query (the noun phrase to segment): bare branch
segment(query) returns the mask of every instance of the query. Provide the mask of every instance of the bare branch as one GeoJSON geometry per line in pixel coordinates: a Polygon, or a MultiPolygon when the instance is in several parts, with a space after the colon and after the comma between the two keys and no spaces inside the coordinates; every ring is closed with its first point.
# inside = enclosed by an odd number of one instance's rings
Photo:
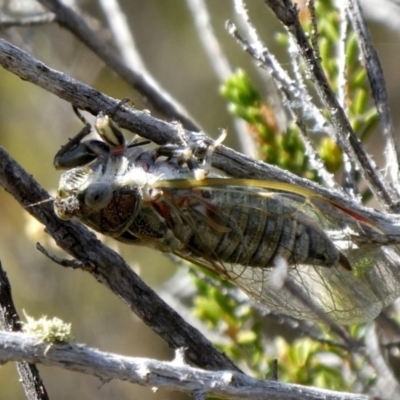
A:
{"type": "Polygon", "coordinates": [[[310,96],[304,96],[304,93],[291,78],[260,38],[249,16],[245,5],[244,0],[235,0],[235,9],[239,17],[240,22],[249,37],[249,41],[244,40],[239,33],[235,26],[231,22],[226,24],[228,31],[239,43],[245,51],[251,55],[257,62],[258,66],[268,71],[288,103],[293,113],[298,119],[307,120],[312,118],[315,126],[313,130],[326,132],[329,136],[334,136],[334,130],[329,121],[323,116],[321,112],[310,99],[310,96]]]}
{"type": "Polygon", "coordinates": [[[334,126],[344,150],[351,158],[355,158],[359,164],[362,175],[375,195],[382,205],[394,210],[397,208],[397,199],[393,198],[393,193],[390,192],[369,156],[365,151],[353,130],[343,109],[340,105],[335,95],[331,89],[325,74],[318,59],[316,59],[315,54],[301,25],[298,16],[298,11],[290,0],[265,0],[275,15],[283,24],[293,39],[297,44],[304,61],[306,69],[310,77],[314,82],[317,91],[331,118],[334,126]]]}
{"type": "Polygon", "coordinates": [[[59,24],[68,30],[77,37],[106,63],[111,69],[125,80],[130,85],[137,90],[151,103],[154,108],[162,113],[168,118],[172,118],[181,122],[184,127],[195,131],[199,131],[197,124],[190,118],[184,108],[180,105],[168,94],[155,85],[155,81],[148,79],[148,76],[144,76],[141,71],[135,71],[124,63],[111,47],[100,38],[73,9],[67,6],[58,0],[39,0],[40,3],[55,14],[59,24]]]}
{"type": "Polygon", "coordinates": [[[231,67],[227,58],[222,49],[221,45],[216,36],[211,24],[210,15],[208,11],[206,3],[202,0],[187,0],[186,3],[191,12],[195,24],[198,31],[198,35],[204,49],[207,53],[208,57],[216,75],[220,81],[223,81],[229,77],[232,73],[231,67]]]}
{"type": "Polygon", "coordinates": [[[396,141],[396,136],[390,112],[387,93],[382,68],[377,53],[372,44],[372,40],[367,26],[365,20],[361,11],[361,7],[358,0],[348,0],[348,13],[353,25],[354,31],[356,32],[359,49],[364,62],[377,110],[380,118],[380,122],[386,148],[385,152],[386,158],[386,169],[396,189],[399,190],[399,178],[400,153],[396,141]]]}
{"type": "MultiPolygon", "coordinates": [[[[329,174],[321,160],[310,144],[306,130],[306,120],[312,116],[314,120],[314,130],[334,131],[327,129],[328,121],[323,117],[321,113],[309,99],[311,98],[304,84],[298,61],[298,54],[290,54],[294,73],[296,78],[296,82],[292,80],[285,70],[283,69],[259,38],[256,30],[249,17],[247,8],[243,0],[235,0],[235,9],[239,17],[241,22],[251,39],[251,44],[246,41],[239,33],[235,25],[229,22],[226,25],[228,32],[235,38],[245,51],[249,53],[254,59],[258,61],[259,66],[267,70],[271,77],[275,80],[276,86],[280,88],[283,95],[283,100],[288,107],[301,133],[310,164],[318,173],[325,185],[331,188],[342,190],[339,186],[334,183],[333,176],[329,174]]],[[[298,53],[297,49],[293,45],[289,47],[298,53]]],[[[280,103],[280,113],[283,113],[283,107],[280,103]]]]}
{"type": "Polygon", "coordinates": [[[0,332],[0,362],[25,360],[50,366],[55,366],[100,377],[104,382],[113,379],[120,379],[152,388],[163,388],[186,392],[190,394],[215,396],[232,399],[244,399],[317,400],[323,398],[327,400],[369,400],[366,395],[337,392],[291,384],[285,384],[274,381],[269,381],[252,378],[237,372],[228,371],[210,372],[191,367],[178,361],[164,362],[148,359],[126,357],[103,352],[77,344],[45,344],[37,344],[37,338],[23,334],[0,332]]]}
{"type": "MultiPolygon", "coordinates": [[[[339,103],[346,112],[348,111],[346,104],[346,87],[347,83],[346,56],[346,41],[348,38],[348,25],[347,12],[343,1],[339,0],[337,3],[339,10],[340,25],[339,26],[339,39],[336,48],[336,52],[338,59],[338,84],[337,95],[339,103]]],[[[349,157],[347,153],[344,153],[343,162],[343,187],[346,192],[355,197],[359,195],[356,179],[356,161],[349,157]]]]}
{"type": "MultiPolygon", "coordinates": [[[[276,122],[280,130],[285,131],[287,128],[287,116],[284,108],[282,96],[279,83],[278,84],[270,71],[265,72],[260,69],[258,63],[256,63],[256,71],[260,76],[265,85],[265,93],[267,100],[267,102],[272,109],[275,117],[276,122]]],[[[260,42],[255,28],[250,17],[244,0],[234,0],[234,7],[236,14],[236,18],[238,25],[244,29],[255,42],[260,42]]]]}
{"type": "MultiPolygon", "coordinates": [[[[233,73],[231,67],[227,58],[223,51],[222,47],[216,36],[211,23],[211,18],[204,0],[185,0],[190,10],[198,32],[198,36],[208,57],[210,63],[220,83],[222,83],[233,73]]],[[[243,153],[251,157],[256,157],[256,150],[254,140],[249,134],[246,123],[240,118],[235,117],[234,121],[236,133],[243,153]]]]}
{"type": "Polygon", "coordinates": [[[14,19],[12,18],[0,18],[0,29],[14,27],[19,26],[23,27],[30,26],[43,25],[56,22],[56,16],[52,13],[47,13],[40,15],[14,19]]]}
{"type": "MultiPolygon", "coordinates": [[[[12,298],[11,290],[11,286],[6,274],[0,261],[0,326],[2,326],[4,330],[11,332],[17,332],[21,330],[21,323],[12,298]]],[[[30,364],[22,359],[21,361],[17,362],[17,368],[21,382],[28,400],[46,400],[49,398],[45,387],[43,383],[38,370],[34,364],[30,364]]]]}
{"type": "Polygon", "coordinates": [[[398,381],[392,370],[387,364],[382,353],[376,329],[374,325],[369,325],[366,330],[365,337],[365,342],[367,349],[367,354],[370,362],[376,370],[377,379],[371,394],[379,396],[383,396],[387,399],[392,399],[400,397],[400,386],[398,381]]]}
{"type": "MultiPolygon", "coordinates": [[[[387,240],[398,241],[400,237],[399,229],[400,221],[400,216],[392,214],[386,214],[363,206],[344,194],[323,187],[314,182],[299,177],[289,172],[265,163],[255,160],[222,145],[215,147],[212,162],[213,166],[234,177],[252,179],[264,179],[288,183],[313,191],[321,195],[343,207],[348,208],[374,223],[380,229],[386,233],[387,240]]],[[[0,64],[6,69],[22,78],[35,84],[69,102],[78,108],[85,110],[95,115],[102,111],[110,109],[118,103],[118,101],[60,72],[50,68],[25,52],[5,41],[0,38],[0,64]]],[[[174,143],[180,145],[182,131],[176,124],[170,123],[154,118],[146,112],[129,109],[122,107],[115,116],[115,121],[122,127],[138,134],[158,144],[174,143]]],[[[212,145],[214,142],[203,134],[189,131],[185,131],[187,141],[191,143],[199,141],[212,145]]],[[[30,202],[34,203],[44,198],[42,198],[30,202]]]]}
{"type": "MultiPolygon", "coordinates": [[[[295,122],[298,127],[303,139],[303,141],[309,160],[310,166],[316,170],[325,186],[339,190],[343,190],[335,181],[333,174],[329,173],[319,155],[312,145],[305,125],[303,122],[303,118],[295,108],[291,107],[292,113],[294,116],[295,122]]],[[[300,94],[300,99],[307,99],[311,97],[304,81],[303,75],[301,72],[301,65],[298,48],[290,37],[289,42],[289,51],[293,73],[297,84],[297,88],[300,94]]]]}
{"type": "Polygon", "coordinates": [[[309,11],[310,15],[311,24],[312,28],[311,33],[311,41],[313,49],[315,53],[315,56],[317,59],[320,58],[319,47],[319,43],[317,19],[316,13],[315,4],[314,0],[307,0],[306,5],[309,11]]]}
{"type": "Polygon", "coordinates": [[[121,56],[122,56],[126,65],[134,66],[137,71],[139,71],[146,76],[146,78],[154,82],[154,78],[150,76],[145,66],[142,58],[138,50],[132,33],[129,28],[127,20],[121,8],[118,0],[100,0],[99,3],[106,18],[115,43],[121,56]]]}

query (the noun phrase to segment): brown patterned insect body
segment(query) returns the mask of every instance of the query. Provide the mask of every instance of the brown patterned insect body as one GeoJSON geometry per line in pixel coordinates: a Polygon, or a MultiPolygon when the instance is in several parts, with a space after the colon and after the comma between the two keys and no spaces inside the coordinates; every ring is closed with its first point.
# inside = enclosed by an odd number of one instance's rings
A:
{"type": "Polygon", "coordinates": [[[165,252],[180,253],[190,257],[201,257],[213,263],[226,263],[265,268],[273,267],[275,258],[280,255],[289,265],[310,264],[328,267],[338,264],[340,253],[322,229],[296,206],[291,204],[294,200],[270,191],[251,190],[247,187],[225,185],[223,177],[219,179],[221,185],[207,187],[207,178],[201,188],[190,188],[190,180],[194,180],[190,170],[164,161],[143,165],[144,154],[139,150],[139,160],[130,161],[124,156],[110,156],[106,169],[98,162],[66,172],[62,178],[58,197],[55,202],[56,211],[61,218],[66,219],[73,216],[99,231],[125,242],[149,245],[165,252]],[[180,189],[164,187],[159,175],[165,176],[167,170],[176,177],[187,181],[187,187],[180,189]]]}
{"type": "Polygon", "coordinates": [[[199,256],[210,255],[217,261],[247,266],[267,268],[274,265],[274,258],[279,255],[291,265],[309,262],[323,266],[332,266],[338,262],[339,252],[322,230],[294,208],[285,203],[271,192],[261,196],[259,191],[252,191],[244,187],[224,186],[222,180],[221,187],[211,187],[207,189],[190,189],[190,194],[175,189],[168,193],[168,199],[159,210],[168,225],[183,244],[185,248],[190,249],[199,256]]]}
{"type": "Polygon", "coordinates": [[[190,153],[166,146],[155,150],[146,150],[126,145],[117,133],[115,141],[112,131],[103,136],[107,146],[72,140],[69,145],[73,150],[63,147],[56,157],[56,165],[62,165],[67,154],[67,167],[74,167],[62,175],[54,208],[61,219],[76,218],[98,231],[123,242],[148,246],[164,252],[170,252],[210,270],[236,284],[252,297],[272,309],[300,318],[315,319],[315,311],[283,287],[278,287],[273,274],[279,264],[285,266],[287,279],[291,280],[307,298],[335,319],[344,323],[354,323],[374,318],[383,306],[398,296],[400,287],[395,277],[397,269],[390,253],[377,246],[364,247],[353,240],[357,235],[356,230],[363,224],[346,210],[311,192],[297,190],[289,185],[263,181],[243,180],[209,175],[200,177],[196,174],[197,162],[190,153]]]}

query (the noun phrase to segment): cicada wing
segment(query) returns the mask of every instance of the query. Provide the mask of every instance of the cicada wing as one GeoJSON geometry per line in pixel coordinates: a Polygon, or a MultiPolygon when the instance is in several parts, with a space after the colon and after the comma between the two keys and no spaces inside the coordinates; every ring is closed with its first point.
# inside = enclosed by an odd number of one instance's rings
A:
{"type": "MultiPolygon", "coordinates": [[[[360,232],[364,228],[361,218],[352,220],[350,211],[341,216],[341,209],[319,199],[315,200],[290,193],[280,193],[259,189],[229,186],[225,187],[213,187],[196,185],[196,190],[192,189],[189,182],[186,189],[175,196],[171,196],[170,208],[174,214],[180,215],[179,220],[189,225],[191,231],[202,245],[203,250],[199,252],[197,246],[191,247],[189,241],[184,251],[174,252],[181,257],[205,268],[232,282],[239,287],[253,299],[273,310],[296,318],[314,320],[318,318],[313,308],[301,301],[299,297],[304,297],[332,318],[342,324],[350,324],[359,323],[374,319],[384,307],[400,295],[400,278],[397,266],[400,252],[396,246],[381,246],[369,243],[359,244],[353,242],[354,229],[360,228],[360,232]],[[251,197],[264,198],[272,198],[296,211],[293,215],[286,215],[285,218],[295,218],[300,221],[307,219],[324,230],[346,258],[352,267],[352,271],[347,271],[338,263],[329,267],[308,263],[288,266],[286,278],[301,292],[300,296],[277,283],[275,270],[273,266],[262,267],[236,264],[223,261],[219,258],[215,243],[209,241],[205,232],[216,229],[228,207],[212,205],[220,213],[219,218],[214,219],[212,213],[202,214],[190,209],[191,199],[196,204],[208,205],[207,200],[196,194],[197,190],[237,193],[228,197],[230,202],[236,201],[247,213],[256,213],[265,224],[265,218],[276,217],[276,210],[255,206],[259,203],[254,201],[250,204],[239,204],[243,199],[249,199],[242,194],[251,192],[251,197]],[[182,211],[179,204],[184,196],[186,200],[186,212],[182,211]],[[352,224],[352,233],[344,232],[352,224]],[[180,202],[173,203],[178,197],[180,202]],[[345,223],[350,219],[350,224],[345,223]]],[[[250,242],[244,241],[237,244],[245,251],[250,242]]],[[[246,239],[247,232],[243,231],[243,239],[246,239]]],[[[229,220],[229,213],[222,220],[229,220]]],[[[221,238],[224,234],[223,229],[220,229],[221,238]]]]}
{"type": "Polygon", "coordinates": [[[338,227],[340,226],[349,225],[356,229],[359,228],[362,230],[367,227],[379,233],[384,234],[375,224],[364,216],[333,201],[310,189],[287,183],[275,181],[252,179],[222,178],[221,177],[215,178],[211,177],[200,180],[181,179],[160,181],[156,183],[155,187],[180,188],[212,188],[215,190],[228,190],[233,187],[246,189],[261,197],[276,195],[281,197],[283,202],[299,207],[300,210],[310,214],[314,218],[324,215],[321,220],[332,223],[338,227]]]}
{"type": "Polygon", "coordinates": [[[249,296],[274,311],[300,319],[313,320],[318,320],[317,308],[339,323],[344,324],[350,324],[359,323],[374,319],[381,310],[381,304],[368,287],[357,281],[357,279],[347,271],[339,267],[325,268],[316,267],[309,265],[302,265],[297,268],[289,268],[281,286],[278,282],[273,270],[244,271],[239,276],[236,282],[249,296]]]}
{"type": "Polygon", "coordinates": [[[272,268],[264,268],[246,267],[213,261],[200,256],[177,253],[180,257],[209,270],[228,280],[243,290],[253,300],[273,311],[299,319],[319,320],[314,307],[310,307],[310,303],[339,323],[345,325],[363,323],[374,319],[384,307],[396,299],[400,293],[399,274],[392,249],[381,249],[375,248],[369,252],[363,249],[361,258],[359,249],[353,254],[347,254],[353,263],[358,263],[356,270],[362,275],[359,276],[340,267],[322,268],[320,266],[304,265],[289,268],[284,279],[290,281],[290,285],[281,285],[277,282],[276,271],[272,268]],[[308,303],[302,302],[303,297],[308,303]],[[295,285],[296,291],[292,292],[295,285]]]}

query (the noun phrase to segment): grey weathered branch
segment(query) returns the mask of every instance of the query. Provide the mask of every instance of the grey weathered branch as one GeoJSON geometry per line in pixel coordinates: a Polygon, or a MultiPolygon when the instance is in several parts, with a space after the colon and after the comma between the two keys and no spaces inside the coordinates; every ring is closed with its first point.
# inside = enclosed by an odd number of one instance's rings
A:
{"type": "MultiPolygon", "coordinates": [[[[22,326],[12,298],[11,290],[11,286],[6,274],[0,261],[0,328],[10,332],[16,332],[21,330],[22,326]]],[[[22,385],[28,400],[48,400],[49,398],[45,387],[43,383],[36,365],[30,364],[24,360],[20,360],[16,365],[22,385]]]]}
{"type": "Polygon", "coordinates": [[[385,153],[387,159],[386,164],[386,169],[398,191],[400,177],[399,173],[400,155],[398,146],[396,142],[395,132],[389,106],[387,93],[383,74],[383,70],[377,53],[372,44],[372,39],[367,26],[358,0],[348,0],[348,13],[353,25],[353,29],[357,35],[357,40],[362,58],[364,62],[377,110],[379,115],[382,132],[386,149],[385,153]]]}
{"type": "Polygon", "coordinates": [[[38,338],[27,334],[0,332],[0,362],[27,360],[33,363],[39,363],[50,366],[56,366],[78,372],[97,376],[105,382],[112,379],[120,379],[152,388],[163,388],[190,393],[201,393],[203,399],[206,395],[232,399],[299,400],[317,400],[321,399],[332,400],[369,400],[366,395],[337,392],[291,384],[285,384],[274,381],[269,381],[253,378],[237,372],[227,371],[211,372],[191,367],[178,359],[171,362],[164,362],[142,358],[133,358],[102,352],[82,345],[69,343],[59,344],[38,343],[38,338]]]}
{"type": "Polygon", "coordinates": [[[396,210],[398,206],[398,200],[389,189],[388,186],[376,169],[361,143],[355,134],[347,117],[343,109],[340,105],[328,82],[326,75],[321,66],[320,62],[316,57],[313,49],[309,43],[308,38],[302,27],[298,17],[298,10],[293,4],[291,0],[265,0],[280,22],[281,21],[297,45],[304,61],[305,67],[308,74],[313,81],[320,98],[329,114],[343,149],[350,157],[356,159],[359,166],[361,174],[368,184],[370,188],[382,205],[392,210],[396,210]]]}
{"type": "MultiPolygon", "coordinates": [[[[222,170],[233,177],[259,179],[283,182],[299,187],[311,190],[333,201],[342,207],[347,208],[369,220],[386,234],[387,239],[396,242],[400,240],[399,228],[400,224],[400,215],[384,213],[364,206],[343,194],[326,188],[313,182],[268,164],[252,159],[225,146],[220,145],[215,148],[212,160],[213,166],[222,170]]],[[[118,101],[96,90],[91,87],[47,66],[22,50],[4,40],[0,40],[0,65],[21,78],[35,84],[69,102],[76,107],[87,111],[95,115],[116,105],[118,101]]],[[[182,130],[180,126],[153,117],[147,112],[122,107],[115,116],[115,121],[122,127],[138,134],[158,144],[174,143],[179,145],[182,140],[182,130]]],[[[185,137],[188,142],[204,141],[209,144],[215,143],[201,132],[196,132],[185,130],[185,137]]]]}
{"type": "MultiPolygon", "coordinates": [[[[308,154],[310,163],[317,171],[324,183],[329,187],[341,190],[335,182],[332,175],[328,173],[323,163],[319,160],[319,156],[310,144],[306,129],[306,115],[313,114],[315,125],[326,128],[325,131],[333,136],[334,131],[320,111],[310,100],[310,96],[302,82],[297,82],[293,81],[275,58],[259,40],[255,33],[255,29],[251,24],[246,13],[247,30],[250,36],[256,36],[251,44],[246,40],[242,36],[235,25],[229,21],[225,24],[228,31],[236,40],[240,44],[244,51],[248,52],[259,64],[263,68],[267,70],[271,75],[279,88],[286,103],[303,139],[303,142],[308,154]]],[[[243,0],[236,0],[237,8],[239,4],[244,8],[244,4],[243,0]]],[[[292,64],[297,64],[297,60],[292,60],[292,64]]],[[[242,9],[241,15],[245,14],[245,9],[242,9]]],[[[301,73],[295,74],[299,77],[301,73]]]]}
{"type": "Polygon", "coordinates": [[[0,28],[7,28],[19,26],[22,27],[42,25],[50,24],[55,22],[56,18],[53,13],[47,13],[37,16],[33,16],[22,18],[7,18],[5,17],[0,19],[0,28]]]}
{"type": "Polygon", "coordinates": [[[144,96],[155,109],[162,113],[165,117],[175,119],[181,122],[183,126],[193,130],[199,130],[198,126],[188,115],[184,108],[180,105],[166,92],[162,90],[152,77],[146,72],[142,70],[137,71],[125,64],[115,51],[95,32],[87,25],[83,18],[76,13],[73,9],[62,2],[58,0],[38,0],[42,5],[55,14],[57,22],[72,33],[97,55],[108,66],[131,86],[144,96]]]}

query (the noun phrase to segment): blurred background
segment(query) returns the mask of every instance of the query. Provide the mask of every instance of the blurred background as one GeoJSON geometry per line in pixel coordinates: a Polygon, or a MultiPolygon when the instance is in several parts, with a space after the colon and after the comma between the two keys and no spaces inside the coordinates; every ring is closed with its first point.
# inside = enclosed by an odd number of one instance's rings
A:
{"type": "MultiPolygon", "coordinates": [[[[173,359],[173,352],[117,299],[103,286],[81,271],[60,268],[36,250],[36,242],[40,242],[50,251],[61,257],[66,255],[57,249],[43,230],[4,190],[0,189],[0,259],[12,285],[14,300],[21,317],[23,309],[29,315],[36,318],[46,315],[51,318],[56,316],[72,324],[73,334],[77,341],[102,350],[131,356],[169,360],[173,359]]],[[[226,101],[219,95],[219,83],[198,38],[192,17],[184,0],[170,2],[154,0],[119,0],[135,38],[138,49],[149,70],[164,88],[183,105],[209,136],[218,137],[220,128],[228,128],[227,144],[238,149],[231,118],[227,111],[226,101]]],[[[0,68],[0,144],[51,194],[55,194],[60,174],[52,165],[54,155],[82,126],[72,111],[70,104],[0,68]]],[[[20,27],[0,30],[1,37],[22,48],[49,66],[86,83],[115,98],[131,97],[138,109],[147,108],[157,115],[145,100],[110,70],[89,50],[67,31],[55,24],[33,27],[20,27]]],[[[56,399],[78,398],[83,399],[176,399],[187,397],[164,391],[155,394],[149,389],[118,381],[103,383],[98,379],[59,369],[38,366],[51,398],[56,399]]],[[[373,40],[383,66],[395,126],[399,126],[400,83],[398,70],[400,63],[400,34],[377,21],[371,21],[373,40]]],[[[155,289],[174,273],[175,267],[166,256],[144,248],[132,248],[104,239],[112,247],[118,249],[129,264],[138,271],[149,285],[155,289]]],[[[216,34],[226,53],[233,68],[245,68],[259,85],[259,90],[264,92],[264,85],[250,59],[226,32],[224,26],[226,19],[234,19],[232,1],[207,1],[216,34]]],[[[282,49],[275,43],[274,36],[280,27],[262,1],[252,1],[249,12],[259,30],[259,34],[278,57],[283,57],[282,49]]],[[[0,368],[0,400],[25,398],[14,366],[10,363],[0,368]]],[[[78,2],[83,15],[97,24],[100,34],[108,37],[107,22],[96,0],[82,0],[78,2]]],[[[4,1],[0,2],[0,18],[25,16],[34,1],[4,1]]]]}

